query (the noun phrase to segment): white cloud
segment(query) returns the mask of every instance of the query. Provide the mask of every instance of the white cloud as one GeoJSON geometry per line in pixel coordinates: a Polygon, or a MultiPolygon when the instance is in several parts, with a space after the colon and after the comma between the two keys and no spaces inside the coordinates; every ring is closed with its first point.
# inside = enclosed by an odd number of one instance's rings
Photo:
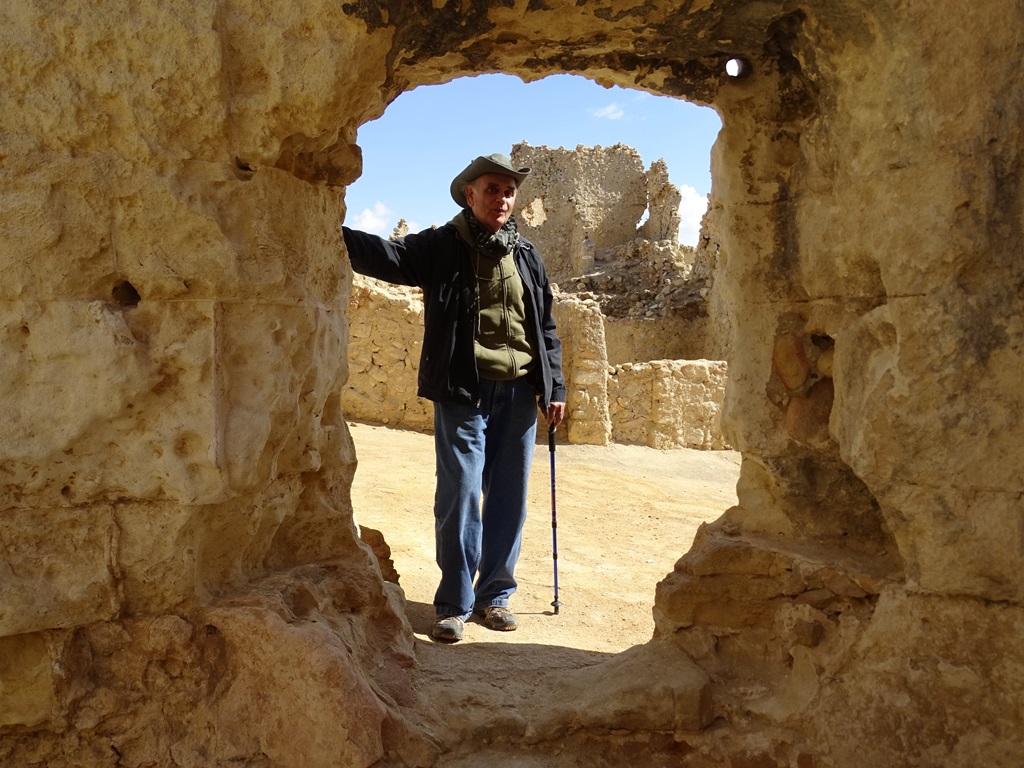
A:
{"type": "Polygon", "coordinates": [[[678,239],[681,244],[694,246],[698,243],[701,220],[707,210],[708,204],[706,196],[700,195],[694,187],[685,184],[680,186],[681,198],[679,213],[681,218],[678,239]]]}
{"type": "Polygon", "coordinates": [[[619,120],[625,116],[625,111],[616,103],[614,102],[600,109],[592,110],[592,114],[596,117],[612,120],[619,120]]]}
{"type": "Polygon", "coordinates": [[[351,226],[355,229],[383,236],[390,236],[397,222],[394,212],[383,203],[377,200],[372,209],[367,208],[354,215],[351,219],[351,226]]]}

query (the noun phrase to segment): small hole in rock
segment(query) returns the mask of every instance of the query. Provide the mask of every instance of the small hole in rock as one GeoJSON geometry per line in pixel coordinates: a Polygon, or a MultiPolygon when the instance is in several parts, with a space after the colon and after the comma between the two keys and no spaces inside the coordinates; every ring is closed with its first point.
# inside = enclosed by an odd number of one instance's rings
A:
{"type": "Polygon", "coordinates": [[[123,307],[134,307],[138,305],[141,299],[140,295],[133,285],[127,281],[120,281],[114,285],[111,293],[114,301],[119,305],[123,307]]]}
{"type": "Polygon", "coordinates": [[[725,70],[727,75],[732,78],[737,79],[745,77],[749,75],[751,71],[751,65],[746,59],[735,57],[728,60],[725,65],[725,70]]]}

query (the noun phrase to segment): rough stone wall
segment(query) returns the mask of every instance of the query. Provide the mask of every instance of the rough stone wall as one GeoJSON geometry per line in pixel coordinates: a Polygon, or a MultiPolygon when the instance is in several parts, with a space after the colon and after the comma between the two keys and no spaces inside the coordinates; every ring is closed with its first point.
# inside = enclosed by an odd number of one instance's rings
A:
{"type": "Polygon", "coordinates": [[[646,175],[647,187],[647,203],[648,217],[639,228],[638,233],[642,238],[652,241],[665,241],[678,242],[678,236],[681,219],[679,208],[682,198],[681,191],[670,182],[667,165],[662,158],[653,162],[646,175]]]}
{"type": "Polygon", "coordinates": [[[0,395],[4,428],[0,446],[0,761],[3,766],[198,765],[366,765],[384,755],[387,722],[402,725],[387,697],[402,696],[412,645],[391,591],[356,536],[347,492],[356,461],[337,395],[346,373],[347,305],[350,275],[337,225],[345,212],[341,190],[311,180],[342,183],[358,175],[357,155],[343,138],[385,98],[364,84],[381,80],[381,63],[353,56],[366,26],[331,3],[47,3],[15,0],[0,7],[0,264],[0,395]]]}
{"type": "MultiPolygon", "coordinates": [[[[563,430],[569,443],[604,445],[613,442],[669,448],[725,449],[720,410],[724,399],[726,364],[703,361],[664,361],[621,365],[617,370],[609,364],[610,348],[606,338],[607,322],[596,300],[558,294],[554,314],[563,345],[563,366],[569,389],[567,399],[569,417],[563,430]]],[[[434,427],[431,403],[417,396],[417,378],[422,332],[422,299],[418,290],[390,285],[356,275],[349,305],[349,377],[342,391],[342,405],[347,418],[428,432],[434,427]]],[[[666,346],[665,338],[647,344],[647,336],[630,335],[629,342],[639,348],[661,349],[666,346]]],[[[652,329],[640,326],[641,331],[671,335],[677,330],[669,320],[652,329]]]]}
{"type": "Polygon", "coordinates": [[[734,330],[726,408],[730,440],[744,455],[739,505],[703,533],[659,589],[655,612],[660,636],[680,640],[707,669],[746,668],[769,686],[759,694],[738,681],[720,702],[800,732],[815,745],[814,764],[1012,765],[1019,750],[1019,694],[1004,676],[1023,660],[1001,644],[1021,619],[1021,495],[1009,441],[1019,441],[1021,400],[1022,340],[1021,248],[1020,73],[1004,63],[1022,51],[1020,4],[996,2],[963,14],[947,4],[917,3],[834,14],[822,6],[778,19],[761,54],[777,53],[773,64],[755,57],[755,75],[718,94],[724,127],[712,156],[722,244],[717,284],[729,306],[734,330]],[[747,642],[721,641],[736,632],[747,642]]]}
{"type": "Polygon", "coordinates": [[[685,360],[662,360],[645,363],[627,363],[614,367],[608,378],[608,397],[613,443],[638,444],[661,449],[690,448],[720,450],[726,447],[721,430],[721,406],[724,399],[728,367],[721,361],[685,360]]]}
{"type": "Polygon", "coordinates": [[[534,147],[521,142],[512,148],[513,165],[531,167],[531,174],[517,203],[517,219],[522,233],[541,250],[552,282],[559,283],[566,278],[590,272],[600,252],[634,239],[641,219],[647,206],[647,178],[639,152],[622,144],[610,148],[577,146],[575,150],[534,147]]]}
{"type": "Polygon", "coordinates": [[[567,416],[564,429],[570,443],[605,445],[610,442],[613,429],[608,397],[607,357],[602,313],[595,302],[579,300],[575,297],[561,295],[556,298],[553,313],[563,346],[563,370],[567,386],[567,416]]]}
{"type": "Polygon", "coordinates": [[[606,318],[604,320],[608,363],[613,366],[624,363],[643,362],[642,358],[659,359],[692,360],[700,359],[706,348],[706,338],[700,331],[704,324],[700,322],[682,323],[674,317],[606,318]]]}
{"type": "Polygon", "coordinates": [[[739,505],[703,531],[655,592],[655,640],[575,676],[554,674],[528,735],[500,748],[575,760],[571,745],[596,764],[713,766],[1015,766],[1024,748],[1020,684],[1024,669],[1020,445],[1024,407],[1024,173],[1022,163],[1024,12],[1015,0],[966,5],[952,0],[646,3],[335,3],[279,0],[108,4],[11,0],[0,7],[4,87],[0,92],[0,247],[5,434],[0,444],[3,568],[0,644],[0,761],[9,766],[178,765],[428,765],[482,740],[454,728],[426,744],[417,723],[410,635],[370,553],[356,540],[347,489],[354,462],[338,395],[345,378],[348,272],[337,230],[345,185],[360,171],[354,130],[404,89],[488,70],[535,78],[562,70],[716,106],[725,124],[711,157],[720,245],[716,283],[731,331],[725,422],[729,441],[743,453],[739,505]],[[593,701],[619,705],[556,711],[565,678],[593,701]],[[744,57],[749,73],[730,79],[723,69],[728,56],[744,57]]]}
{"type": "Polygon", "coordinates": [[[421,431],[433,431],[433,412],[430,402],[417,397],[417,380],[423,333],[423,307],[421,291],[391,285],[356,274],[348,310],[349,330],[349,377],[342,391],[342,406],[346,417],[421,431]]]}

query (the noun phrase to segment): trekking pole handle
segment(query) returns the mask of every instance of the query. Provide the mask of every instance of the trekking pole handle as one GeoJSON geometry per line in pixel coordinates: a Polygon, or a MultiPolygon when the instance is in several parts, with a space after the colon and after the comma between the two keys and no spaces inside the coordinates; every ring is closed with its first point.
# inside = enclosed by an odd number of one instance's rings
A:
{"type": "Polygon", "coordinates": [[[556,427],[554,424],[550,424],[548,428],[548,439],[549,451],[554,454],[555,451],[555,439],[556,427]]]}

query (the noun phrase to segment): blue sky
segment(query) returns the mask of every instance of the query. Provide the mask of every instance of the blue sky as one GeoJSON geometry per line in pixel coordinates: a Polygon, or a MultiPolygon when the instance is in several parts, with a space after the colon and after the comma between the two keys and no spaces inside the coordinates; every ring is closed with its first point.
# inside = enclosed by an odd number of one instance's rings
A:
{"type": "Polygon", "coordinates": [[[388,236],[400,218],[405,218],[413,232],[448,220],[458,211],[448,192],[451,179],[475,157],[496,152],[510,153],[514,144],[523,141],[535,146],[561,147],[629,145],[640,153],[645,168],[661,157],[666,161],[671,181],[682,190],[680,241],[693,245],[710,188],[710,149],[722,124],[714,110],[679,100],[621,88],[608,89],[575,75],[556,75],[528,84],[510,75],[495,74],[459,79],[445,85],[422,86],[399,96],[379,119],[361,126],[356,139],[363,152],[363,175],[347,189],[347,225],[388,236]]]}

